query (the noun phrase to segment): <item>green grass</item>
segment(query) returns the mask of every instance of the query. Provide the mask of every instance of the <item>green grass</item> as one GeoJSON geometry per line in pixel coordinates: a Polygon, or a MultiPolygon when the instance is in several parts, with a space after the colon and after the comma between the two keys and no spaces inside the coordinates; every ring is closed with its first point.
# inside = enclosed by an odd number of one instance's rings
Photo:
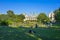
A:
{"type": "Polygon", "coordinates": [[[37,33],[34,33],[30,34],[29,31],[31,28],[27,28],[23,27],[24,28],[19,27],[15,28],[11,27],[0,27],[0,40],[60,40],[60,29],[58,28],[53,28],[47,29],[49,28],[42,28],[44,27],[40,28],[34,28],[31,30],[33,30],[37,33]]]}

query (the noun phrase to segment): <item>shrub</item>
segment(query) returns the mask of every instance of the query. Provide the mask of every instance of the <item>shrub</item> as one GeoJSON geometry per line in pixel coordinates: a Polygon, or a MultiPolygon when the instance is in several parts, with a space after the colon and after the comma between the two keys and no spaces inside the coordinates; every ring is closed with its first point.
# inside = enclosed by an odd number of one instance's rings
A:
{"type": "Polygon", "coordinates": [[[8,22],[4,21],[1,21],[0,24],[0,26],[8,26],[8,22]]]}

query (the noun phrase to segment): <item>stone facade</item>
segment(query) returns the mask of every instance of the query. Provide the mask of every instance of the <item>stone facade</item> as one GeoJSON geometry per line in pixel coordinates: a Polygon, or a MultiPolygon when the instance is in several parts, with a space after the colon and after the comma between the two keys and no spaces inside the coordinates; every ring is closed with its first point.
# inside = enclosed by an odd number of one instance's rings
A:
{"type": "Polygon", "coordinates": [[[24,21],[31,20],[37,20],[37,16],[33,15],[25,15],[25,17],[24,21]]]}
{"type": "Polygon", "coordinates": [[[51,22],[55,22],[55,15],[52,11],[50,14],[49,12],[49,17],[51,22]]]}

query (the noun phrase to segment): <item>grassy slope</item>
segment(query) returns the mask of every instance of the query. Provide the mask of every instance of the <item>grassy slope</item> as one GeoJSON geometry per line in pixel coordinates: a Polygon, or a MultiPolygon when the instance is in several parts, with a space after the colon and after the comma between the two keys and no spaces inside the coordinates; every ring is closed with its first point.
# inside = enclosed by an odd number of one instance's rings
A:
{"type": "Polygon", "coordinates": [[[0,40],[60,40],[60,29],[52,28],[49,29],[45,28],[35,28],[31,30],[34,30],[36,33],[31,34],[27,32],[30,31],[28,30],[32,28],[19,28],[21,27],[17,28],[7,27],[0,27],[0,40]]]}

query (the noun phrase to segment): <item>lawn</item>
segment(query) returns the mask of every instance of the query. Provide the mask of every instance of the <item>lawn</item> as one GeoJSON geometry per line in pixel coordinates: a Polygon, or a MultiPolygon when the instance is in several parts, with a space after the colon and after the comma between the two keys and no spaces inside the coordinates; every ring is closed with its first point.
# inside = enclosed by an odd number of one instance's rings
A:
{"type": "Polygon", "coordinates": [[[6,27],[0,27],[0,40],[60,40],[60,29],[58,28],[48,28],[50,29],[41,27],[37,28],[32,28],[20,27],[14,27],[16,28],[12,27],[8,27],[4,26],[6,27]],[[34,33],[29,33],[30,28],[31,29],[34,31],[36,32],[34,33]]]}

